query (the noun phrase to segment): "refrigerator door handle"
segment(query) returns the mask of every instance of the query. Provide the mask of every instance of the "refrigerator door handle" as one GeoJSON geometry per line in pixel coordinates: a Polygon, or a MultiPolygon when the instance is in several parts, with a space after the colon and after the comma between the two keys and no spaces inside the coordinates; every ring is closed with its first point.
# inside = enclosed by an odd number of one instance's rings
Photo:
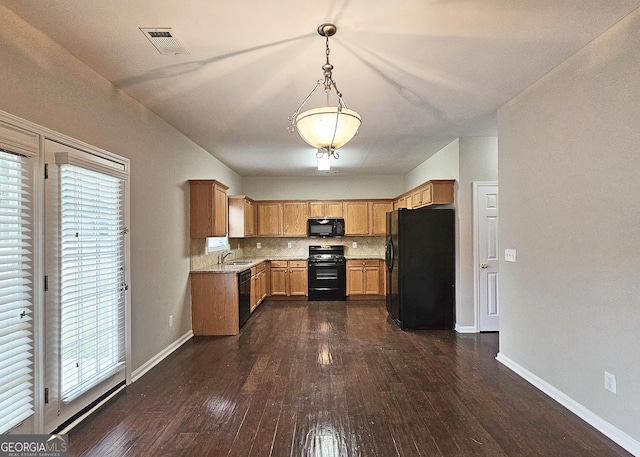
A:
{"type": "Polygon", "coordinates": [[[386,244],[385,249],[385,258],[387,266],[388,271],[393,271],[394,257],[393,243],[390,241],[386,244]]]}

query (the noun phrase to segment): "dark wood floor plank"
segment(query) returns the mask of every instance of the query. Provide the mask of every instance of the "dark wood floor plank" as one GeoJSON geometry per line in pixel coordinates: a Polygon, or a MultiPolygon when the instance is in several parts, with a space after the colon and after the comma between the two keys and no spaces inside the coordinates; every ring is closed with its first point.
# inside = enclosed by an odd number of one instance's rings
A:
{"type": "Polygon", "coordinates": [[[69,433],[70,456],[245,456],[294,457],[495,456],[630,456],[626,452],[496,361],[498,334],[463,335],[450,331],[401,331],[387,315],[383,301],[313,302],[301,301],[265,301],[236,337],[194,337],[69,433]]]}

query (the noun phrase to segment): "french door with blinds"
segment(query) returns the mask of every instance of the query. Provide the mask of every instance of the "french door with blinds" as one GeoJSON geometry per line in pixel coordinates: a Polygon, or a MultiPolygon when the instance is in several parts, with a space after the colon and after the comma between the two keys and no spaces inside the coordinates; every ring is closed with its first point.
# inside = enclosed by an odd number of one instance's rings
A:
{"type": "Polygon", "coordinates": [[[11,130],[0,121],[0,434],[12,430],[19,433],[34,433],[36,426],[34,419],[35,399],[34,327],[33,323],[34,303],[34,193],[33,170],[37,158],[36,154],[25,152],[11,145],[6,146],[5,138],[28,133],[11,130]]]}
{"type": "Polygon", "coordinates": [[[128,175],[126,164],[90,153],[47,139],[45,143],[45,158],[48,175],[45,184],[46,270],[47,277],[46,308],[46,368],[45,383],[48,398],[45,407],[45,428],[57,429],[106,393],[124,383],[126,379],[127,354],[126,327],[127,290],[126,255],[127,226],[125,206],[128,175]]]}

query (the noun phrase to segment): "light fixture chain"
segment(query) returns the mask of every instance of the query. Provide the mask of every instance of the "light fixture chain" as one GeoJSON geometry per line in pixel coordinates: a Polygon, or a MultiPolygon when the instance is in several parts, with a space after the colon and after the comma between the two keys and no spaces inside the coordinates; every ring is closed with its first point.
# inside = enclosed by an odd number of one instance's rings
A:
{"type": "Polygon", "coordinates": [[[329,64],[329,57],[330,53],[329,42],[329,38],[327,35],[326,40],[326,63],[329,64]]]}

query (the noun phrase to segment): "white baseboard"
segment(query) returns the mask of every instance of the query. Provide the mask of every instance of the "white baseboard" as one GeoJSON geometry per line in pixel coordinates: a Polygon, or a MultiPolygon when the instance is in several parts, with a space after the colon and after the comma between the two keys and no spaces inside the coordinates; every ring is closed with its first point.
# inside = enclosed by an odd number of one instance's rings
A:
{"type": "Polygon", "coordinates": [[[131,382],[135,382],[146,373],[177,349],[194,336],[192,329],[177,340],[150,359],[139,368],[132,372],[131,377],[131,382]]]}
{"type": "Polygon", "coordinates": [[[640,443],[630,436],[603,419],[548,383],[507,357],[501,353],[498,353],[496,359],[497,360],[547,395],[575,414],[589,424],[616,443],[635,456],[640,456],[640,443]]]}
{"type": "Polygon", "coordinates": [[[474,326],[461,326],[457,324],[455,326],[455,331],[459,333],[464,334],[479,333],[476,327],[474,326]]]}

